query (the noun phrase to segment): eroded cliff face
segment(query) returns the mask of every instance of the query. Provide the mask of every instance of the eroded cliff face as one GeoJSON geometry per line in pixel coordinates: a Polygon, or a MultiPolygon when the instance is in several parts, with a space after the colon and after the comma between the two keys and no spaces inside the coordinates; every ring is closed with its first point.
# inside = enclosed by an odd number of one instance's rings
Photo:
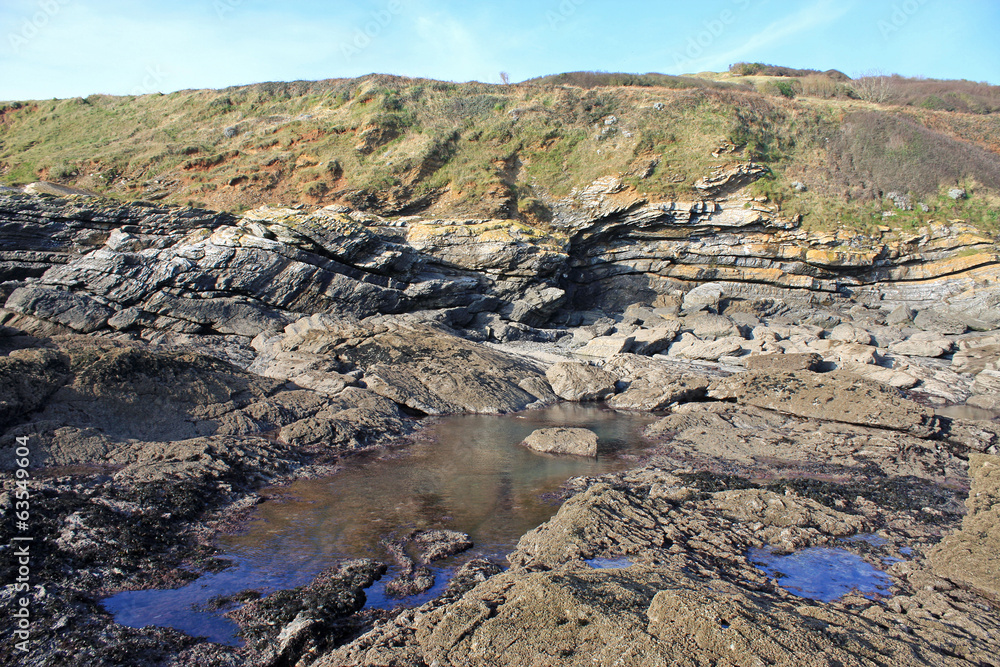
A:
{"type": "Polygon", "coordinates": [[[984,330],[998,327],[1000,256],[995,241],[960,222],[935,223],[907,235],[885,229],[872,236],[849,231],[809,233],[748,196],[741,185],[754,176],[741,170],[713,176],[706,188],[714,197],[692,202],[651,202],[609,177],[563,200],[546,229],[508,220],[407,218],[391,220],[338,207],[318,209],[260,208],[239,217],[205,211],[18,195],[0,197],[0,272],[5,322],[38,333],[128,332],[150,340],[208,334],[247,364],[248,341],[262,332],[276,332],[305,315],[330,314],[360,317],[420,311],[451,326],[476,330],[488,339],[494,329],[512,326],[548,327],[572,321],[578,311],[622,312],[629,304],[663,305],[710,281],[724,296],[814,303],[847,297],[877,308],[934,306],[984,330]]]}

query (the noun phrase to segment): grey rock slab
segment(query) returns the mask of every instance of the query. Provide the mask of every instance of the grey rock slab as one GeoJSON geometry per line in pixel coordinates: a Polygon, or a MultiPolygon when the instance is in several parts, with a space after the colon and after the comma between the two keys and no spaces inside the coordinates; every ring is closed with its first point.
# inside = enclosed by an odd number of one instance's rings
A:
{"type": "Polygon", "coordinates": [[[722,315],[704,313],[687,317],[683,321],[683,328],[689,331],[702,340],[715,340],[715,339],[741,335],[739,328],[730,318],[722,315]]]}
{"type": "Polygon", "coordinates": [[[940,334],[963,334],[969,329],[965,323],[948,314],[929,309],[925,309],[918,312],[913,321],[914,326],[923,330],[933,332],[940,334]]]}
{"type": "Polygon", "coordinates": [[[742,338],[734,337],[729,337],[717,340],[709,341],[696,340],[692,341],[686,341],[682,344],[676,343],[669,348],[669,355],[693,360],[716,361],[721,357],[734,355],[741,351],[745,342],[742,338]]]}
{"type": "Polygon", "coordinates": [[[939,357],[951,351],[953,347],[953,342],[933,332],[928,332],[929,336],[916,334],[904,340],[892,343],[888,347],[889,353],[907,356],[934,357],[939,357]]]}
{"type": "Polygon", "coordinates": [[[931,437],[939,432],[939,425],[933,410],[905,398],[896,388],[841,370],[829,373],[819,374],[806,371],[777,372],[753,371],[729,377],[716,382],[709,391],[710,398],[735,400],[740,403],[805,417],[890,429],[910,433],[919,437],[931,437]]]}
{"type": "Polygon", "coordinates": [[[88,295],[75,293],[51,287],[30,286],[16,289],[12,292],[5,305],[6,309],[62,325],[81,333],[88,333],[102,329],[114,312],[88,295]]]}
{"type": "Polygon", "coordinates": [[[591,357],[606,358],[627,351],[634,342],[634,338],[630,336],[604,336],[591,339],[584,347],[574,351],[577,354],[591,357]]]}
{"type": "Polygon", "coordinates": [[[842,323],[834,327],[830,334],[829,339],[851,343],[856,343],[862,345],[870,345],[872,342],[872,338],[869,332],[864,329],[848,323],[842,323]]]}

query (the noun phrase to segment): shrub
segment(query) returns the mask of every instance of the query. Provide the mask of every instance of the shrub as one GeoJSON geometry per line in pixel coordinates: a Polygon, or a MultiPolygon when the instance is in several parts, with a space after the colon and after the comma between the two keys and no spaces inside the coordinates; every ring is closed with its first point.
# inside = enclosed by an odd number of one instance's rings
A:
{"type": "Polygon", "coordinates": [[[852,81],[851,87],[861,100],[881,104],[890,102],[896,97],[898,90],[897,82],[893,80],[900,78],[895,75],[890,76],[881,70],[874,69],[866,72],[852,81]]]}
{"type": "Polygon", "coordinates": [[[800,89],[798,80],[785,81],[781,80],[778,81],[770,80],[761,85],[761,92],[766,94],[785,97],[791,99],[795,97],[798,89],[800,89]]]}

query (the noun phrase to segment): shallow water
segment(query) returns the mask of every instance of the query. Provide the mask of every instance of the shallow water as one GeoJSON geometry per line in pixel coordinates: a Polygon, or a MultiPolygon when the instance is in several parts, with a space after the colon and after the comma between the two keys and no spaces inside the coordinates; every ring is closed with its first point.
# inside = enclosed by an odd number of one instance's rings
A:
{"type": "Polygon", "coordinates": [[[958,404],[943,407],[935,408],[935,413],[940,416],[957,419],[978,420],[996,420],[1000,419],[1000,414],[995,411],[976,407],[964,404],[958,404]]]}
{"type": "MultiPolygon", "coordinates": [[[[379,458],[360,459],[332,478],[297,481],[282,491],[283,500],[262,503],[245,533],[220,538],[221,557],[233,560],[238,567],[202,577],[179,590],[124,592],[103,601],[119,623],[130,626],[165,625],[224,643],[234,643],[236,626],[218,612],[201,612],[191,609],[212,597],[254,588],[265,593],[305,584],[325,568],[344,558],[370,557],[390,562],[379,542],[384,537],[403,536],[415,529],[444,528],[468,533],[475,544],[473,551],[434,564],[435,588],[402,602],[417,605],[438,595],[461,562],[474,555],[501,558],[511,551],[521,535],[544,522],[559,509],[551,495],[570,477],[597,475],[625,468],[629,464],[620,455],[639,452],[645,444],[640,431],[657,417],[652,415],[618,413],[594,406],[568,404],[506,416],[460,416],[445,418],[429,427],[426,440],[402,450],[384,452],[379,458]],[[556,426],[588,427],[598,435],[601,454],[598,458],[541,455],[530,451],[518,444],[535,429],[556,426]]],[[[371,606],[392,607],[401,602],[385,596],[384,586],[396,573],[391,571],[365,593],[371,606]]]]}
{"type": "Polygon", "coordinates": [[[776,555],[765,549],[751,549],[749,555],[751,562],[793,595],[823,602],[832,602],[853,591],[868,597],[879,595],[889,595],[893,581],[889,575],[877,569],[855,554],[842,549],[819,547],[813,547],[784,556],[776,555]]]}

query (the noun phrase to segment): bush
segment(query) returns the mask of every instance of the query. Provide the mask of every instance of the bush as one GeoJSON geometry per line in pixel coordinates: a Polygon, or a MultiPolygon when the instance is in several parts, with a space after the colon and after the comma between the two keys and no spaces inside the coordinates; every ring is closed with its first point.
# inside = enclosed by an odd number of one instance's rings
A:
{"type": "Polygon", "coordinates": [[[800,88],[798,80],[784,81],[782,80],[778,81],[770,80],[761,85],[761,92],[769,95],[780,96],[791,99],[795,97],[797,92],[800,88]]]}
{"type": "Polygon", "coordinates": [[[860,99],[868,102],[882,104],[890,102],[895,98],[897,90],[893,77],[880,70],[871,70],[852,80],[851,87],[860,99]]]}

